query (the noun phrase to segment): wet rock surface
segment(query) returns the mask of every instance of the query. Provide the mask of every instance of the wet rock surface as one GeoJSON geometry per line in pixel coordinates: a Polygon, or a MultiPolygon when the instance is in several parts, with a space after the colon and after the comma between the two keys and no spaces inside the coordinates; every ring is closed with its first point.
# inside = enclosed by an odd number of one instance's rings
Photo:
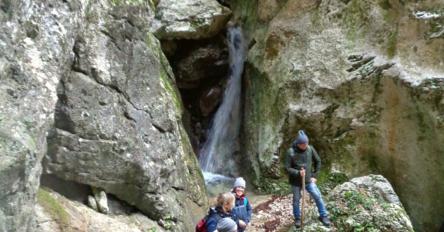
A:
{"type": "Polygon", "coordinates": [[[436,196],[444,171],[441,165],[444,161],[442,156],[444,139],[442,118],[444,114],[442,105],[444,68],[442,55],[443,39],[430,38],[431,31],[439,31],[440,14],[436,13],[443,7],[442,2],[384,1],[289,1],[281,5],[277,1],[269,0],[257,5],[250,1],[238,2],[233,8],[234,14],[242,18],[250,37],[250,47],[245,75],[246,80],[243,152],[248,158],[250,167],[246,173],[254,173],[258,186],[270,180],[285,181],[285,175],[281,170],[282,159],[299,129],[304,129],[323,159],[323,171],[328,172],[334,169],[355,176],[371,173],[381,173],[389,179],[401,198],[417,229],[430,228],[439,229],[443,214],[435,210],[437,204],[444,206],[444,201],[436,196]],[[423,202],[418,203],[415,196],[424,196],[423,202]],[[426,11],[420,17],[413,15],[417,11],[426,11]],[[266,6],[273,10],[263,11],[266,6]]]}

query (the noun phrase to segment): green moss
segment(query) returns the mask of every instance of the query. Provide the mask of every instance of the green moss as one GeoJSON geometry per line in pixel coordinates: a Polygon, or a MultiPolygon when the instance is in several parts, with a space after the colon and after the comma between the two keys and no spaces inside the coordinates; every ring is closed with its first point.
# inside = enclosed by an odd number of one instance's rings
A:
{"type": "Polygon", "coordinates": [[[367,1],[357,0],[352,0],[352,1],[348,3],[347,7],[344,13],[343,22],[344,25],[346,25],[346,29],[348,30],[347,35],[350,40],[355,41],[357,38],[359,34],[367,23],[369,19],[368,12],[369,11],[369,7],[367,1]]]}
{"type": "Polygon", "coordinates": [[[382,75],[378,74],[374,79],[374,89],[372,97],[372,103],[376,103],[376,102],[378,98],[381,94],[383,91],[381,82],[382,76],[382,75]]]}
{"type": "Polygon", "coordinates": [[[258,5],[256,0],[233,0],[231,3],[233,12],[235,16],[235,20],[240,21],[241,21],[243,25],[242,25],[246,32],[246,34],[251,34],[248,32],[253,32],[255,28],[257,25],[257,7],[258,5]]]}
{"type": "Polygon", "coordinates": [[[161,51],[161,46],[159,40],[151,33],[147,33],[146,40],[145,38],[145,43],[150,49],[154,54],[160,63],[162,67],[160,69],[160,76],[161,82],[166,90],[173,98],[174,103],[177,109],[182,113],[183,108],[182,101],[178,90],[174,84],[174,79],[172,70],[170,65],[162,50],[161,51]]]}
{"type": "MultiPolygon", "coordinates": [[[[203,26],[207,25],[206,24],[206,19],[202,18],[194,18],[194,19],[190,21],[190,25],[194,28],[197,29],[198,27],[201,31],[202,30],[204,29],[203,26]]],[[[208,32],[209,27],[207,28],[205,28],[208,32]]]]}
{"type": "Polygon", "coordinates": [[[389,58],[393,58],[396,54],[397,49],[398,31],[398,27],[396,27],[396,29],[389,34],[386,44],[387,50],[387,54],[389,58]]]}
{"type": "Polygon", "coordinates": [[[181,138],[181,144],[185,151],[184,158],[184,162],[186,165],[188,170],[184,174],[187,178],[187,182],[192,184],[192,186],[188,186],[188,190],[192,193],[190,196],[194,202],[202,206],[206,206],[207,202],[206,196],[207,196],[206,188],[204,186],[204,178],[199,166],[195,153],[194,153],[190,143],[189,138],[185,130],[182,125],[179,125],[179,131],[181,138]],[[203,184],[200,187],[199,184],[203,184]]]}
{"type": "Polygon", "coordinates": [[[242,147],[242,153],[249,155],[248,160],[251,165],[251,169],[245,174],[254,177],[251,179],[259,179],[262,177],[272,177],[276,178],[280,168],[273,158],[278,150],[273,144],[278,143],[276,136],[281,127],[279,126],[286,117],[285,110],[287,106],[285,103],[287,96],[283,93],[281,93],[275,83],[271,83],[267,76],[262,73],[253,66],[247,64],[246,69],[246,87],[245,102],[249,102],[245,106],[244,126],[245,130],[242,134],[248,134],[247,138],[246,145],[242,147]]]}
{"type": "Polygon", "coordinates": [[[323,16],[319,10],[315,10],[311,15],[311,21],[313,30],[314,29],[316,29],[320,31],[323,30],[323,23],[322,25],[323,16]]]}
{"type": "Polygon", "coordinates": [[[59,203],[55,198],[53,198],[47,190],[40,188],[38,191],[37,196],[37,200],[38,202],[45,210],[50,215],[52,219],[54,219],[64,232],[64,228],[69,225],[70,221],[70,219],[69,215],[64,208],[64,206],[59,203]]]}
{"type": "Polygon", "coordinates": [[[422,108],[420,104],[415,104],[416,110],[416,117],[418,129],[419,129],[418,138],[419,141],[424,141],[433,138],[435,133],[433,126],[433,120],[422,108]]]}
{"type": "Polygon", "coordinates": [[[378,3],[379,6],[383,9],[388,10],[392,7],[389,0],[379,0],[378,3]]]}
{"type": "MultiPolygon", "coordinates": [[[[159,41],[158,40],[153,34],[148,32],[145,41],[146,45],[154,52],[155,51],[161,50],[161,46],[159,41]]],[[[156,53],[157,56],[160,60],[159,54],[156,53]]]]}
{"type": "Polygon", "coordinates": [[[169,79],[167,75],[164,71],[161,71],[160,78],[166,91],[172,96],[175,107],[177,108],[181,113],[183,108],[182,101],[175,86],[171,83],[173,81],[169,80],[169,79]]]}

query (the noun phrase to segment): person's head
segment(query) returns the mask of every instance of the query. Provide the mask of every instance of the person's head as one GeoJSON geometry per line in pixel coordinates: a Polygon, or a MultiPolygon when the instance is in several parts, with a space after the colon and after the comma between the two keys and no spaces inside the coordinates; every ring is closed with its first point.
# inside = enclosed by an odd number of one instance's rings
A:
{"type": "Polygon", "coordinates": [[[244,194],[246,186],[246,181],[241,177],[237,177],[235,181],[233,186],[233,190],[237,197],[241,197],[244,194]]]}
{"type": "Polygon", "coordinates": [[[227,193],[220,193],[217,199],[217,206],[222,208],[224,212],[229,212],[234,208],[235,204],[235,198],[233,194],[229,192],[225,192],[227,193]]]}
{"type": "Polygon", "coordinates": [[[237,226],[236,222],[232,219],[227,217],[228,218],[223,218],[218,221],[217,226],[216,228],[218,232],[237,232],[237,226]]]}
{"type": "Polygon", "coordinates": [[[307,149],[309,140],[308,137],[303,130],[299,130],[298,135],[295,141],[296,146],[301,150],[305,150],[307,149]]]}

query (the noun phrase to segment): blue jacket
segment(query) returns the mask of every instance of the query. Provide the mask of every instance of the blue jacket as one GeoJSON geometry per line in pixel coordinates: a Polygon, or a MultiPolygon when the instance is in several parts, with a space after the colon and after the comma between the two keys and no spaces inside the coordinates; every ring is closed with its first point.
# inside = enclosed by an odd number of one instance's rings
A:
{"type": "Polygon", "coordinates": [[[218,221],[223,218],[228,217],[232,218],[237,224],[238,225],[239,220],[237,216],[233,212],[227,213],[223,212],[222,208],[221,207],[218,207],[214,208],[210,208],[206,221],[206,224],[207,232],[214,232],[216,229],[218,221]]]}
{"type": "Polygon", "coordinates": [[[248,224],[251,220],[252,212],[252,208],[246,196],[244,195],[240,196],[242,197],[236,197],[235,203],[235,207],[232,211],[237,215],[238,219],[245,221],[248,224]]]}

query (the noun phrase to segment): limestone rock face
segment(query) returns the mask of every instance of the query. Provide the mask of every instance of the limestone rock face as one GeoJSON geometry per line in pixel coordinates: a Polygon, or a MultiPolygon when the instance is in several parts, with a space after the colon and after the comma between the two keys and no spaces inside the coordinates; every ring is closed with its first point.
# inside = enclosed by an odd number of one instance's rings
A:
{"type": "Polygon", "coordinates": [[[159,37],[168,39],[181,38],[208,38],[223,29],[231,11],[214,1],[182,2],[166,1],[92,1],[86,0],[64,1],[13,1],[8,0],[0,2],[0,189],[0,231],[34,231],[33,217],[36,192],[39,185],[42,157],[47,154],[44,162],[46,173],[101,189],[137,207],[152,219],[161,221],[165,227],[181,231],[189,231],[199,216],[203,215],[201,208],[206,205],[206,195],[202,177],[187,136],[181,124],[182,106],[171,69],[162,52],[158,41],[150,31],[156,31],[155,23],[159,22],[161,29],[157,30],[159,37]]]}
{"type": "Polygon", "coordinates": [[[119,214],[111,215],[107,215],[99,213],[79,202],[70,200],[54,192],[46,190],[40,189],[38,193],[38,203],[36,206],[36,217],[37,223],[36,232],[60,232],[64,231],[71,232],[77,231],[80,232],[95,231],[99,232],[116,231],[141,232],[144,231],[166,231],[155,222],[151,220],[144,215],[136,212],[129,215],[119,214]]]}
{"type": "Polygon", "coordinates": [[[221,5],[215,0],[184,0],[180,1],[172,0],[160,0],[156,9],[156,18],[159,22],[159,27],[156,31],[156,36],[162,39],[195,39],[208,38],[214,35],[223,28],[229,19],[231,12],[229,9],[221,5]]]}
{"type": "Polygon", "coordinates": [[[442,28],[442,1],[431,1],[418,3],[414,1],[341,1],[337,0],[323,1],[304,0],[281,3],[274,1],[262,1],[256,8],[253,0],[234,3],[235,16],[244,19],[244,26],[250,39],[250,47],[246,69],[246,82],[243,147],[258,184],[264,183],[263,178],[283,178],[280,160],[290,145],[299,129],[304,129],[323,159],[323,170],[337,170],[354,176],[374,172],[381,173],[389,179],[402,200],[416,229],[432,228],[437,230],[444,215],[436,209],[444,207],[444,200],[435,194],[444,191],[444,185],[440,184],[444,174],[443,162],[444,142],[444,62],[442,54],[444,42],[439,35],[442,28]],[[268,5],[274,10],[265,14],[262,8],[268,5]],[[423,196],[422,202],[417,202],[417,196],[423,196]]]}
{"type": "Polygon", "coordinates": [[[55,116],[55,128],[49,136],[49,148],[45,163],[46,173],[55,175],[63,179],[78,182],[102,189],[136,207],[151,218],[157,220],[169,220],[172,228],[178,231],[189,231],[193,226],[195,209],[206,204],[205,190],[202,177],[187,137],[181,124],[182,105],[174,84],[174,77],[168,63],[161,50],[159,41],[149,32],[149,20],[152,12],[146,3],[135,4],[118,3],[112,4],[104,1],[91,4],[83,30],[77,36],[73,47],[74,61],[71,67],[62,78],[58,88],[58,100],[55,116]]]}
{"type": "Polygon", "coordinates": [[[39,185],[39,178],[41,171],[41,161],[46,151],[46,133],[53,121],[54,110],[57,99],[56,92],[56,86],[60,78],[66,70],[72,57],[71,50],[74,43],[74,35],[78,31],[79,23],[84,15],[84,1],[0,1],[0,8],[0,173],[0,231],[34,231],[33,221],[35,195],[39,185]]]}

